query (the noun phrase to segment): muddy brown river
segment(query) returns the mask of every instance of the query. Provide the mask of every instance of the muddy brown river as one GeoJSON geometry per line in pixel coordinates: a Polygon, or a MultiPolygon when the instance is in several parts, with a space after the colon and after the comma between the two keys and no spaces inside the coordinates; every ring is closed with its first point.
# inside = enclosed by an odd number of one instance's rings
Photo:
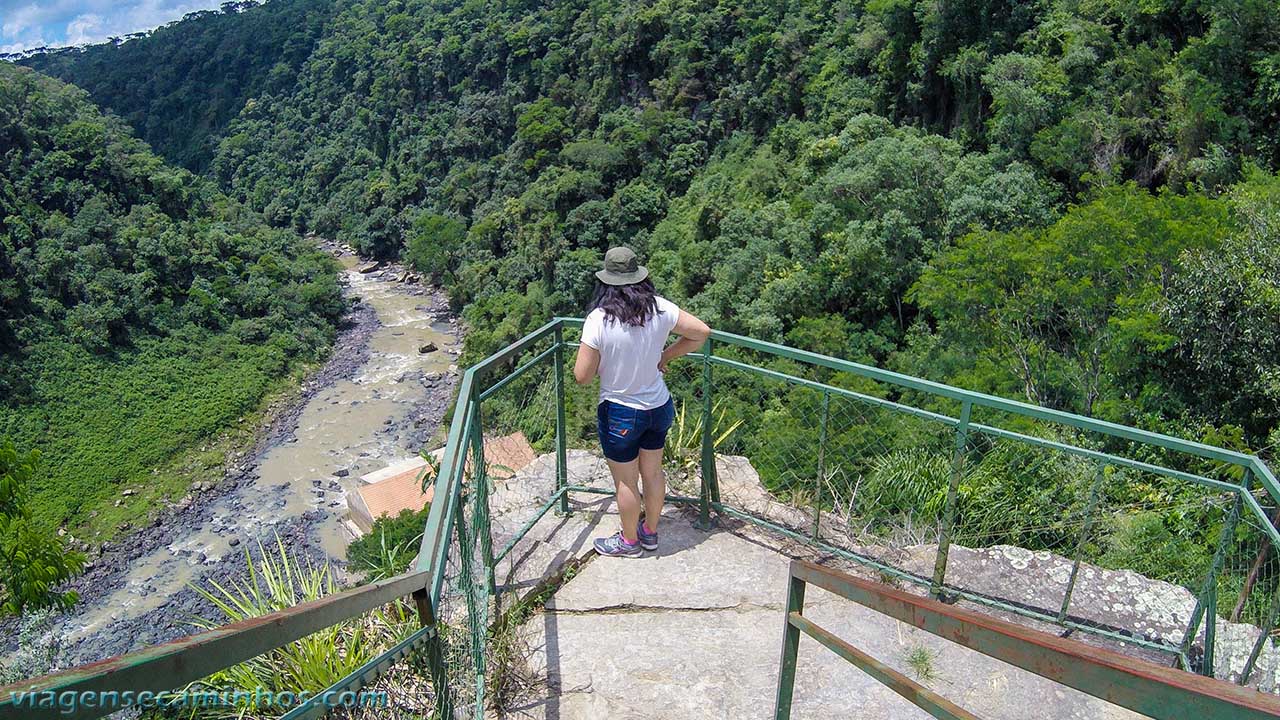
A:
{"type": "Polygon", "coordinates": [[[348,296],[357,299],[356,324],[339,343],[329,372],[312,377],[301,407],[291,407],[290,422],[279,423],[278,434],[233,480],[195,498],[195,505],[122,542],[116,552],[129,554],[126,559],[104,555],[81,583],[82,602],[55,623],[69,651],[62,665],[90,661],[192,632],[190,617],[211,610],[188,586],[231,581],[244,574],[244,552],[260,543],[271,547],[278,532],[313,561],[334,560],[338,569],[352,536],[346,522],[346,493],[357,485],[359,476],[416,454],[438,424],[449,401],[456,375],[457,327],[439,293],[398,281],[402,271],[398,266],[362,275],[357,258],[347,251],[341,256],[348,296]],[[429,342],[440,348],[432,353],[419,352],[429,342]]]}

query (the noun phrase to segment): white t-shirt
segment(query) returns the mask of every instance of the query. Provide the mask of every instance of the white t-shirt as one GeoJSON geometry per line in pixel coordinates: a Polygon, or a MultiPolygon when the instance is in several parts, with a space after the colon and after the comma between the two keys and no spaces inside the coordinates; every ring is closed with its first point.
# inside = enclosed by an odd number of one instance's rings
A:
{"type": "Polygon", "coordinates": [[[607,319],[604,311],[598,308],[588,313],[583,326],[581,342],[599,351],[600,403],[608,400],[629,407],[647,410],[660,407],[668,401],[670,394],[657,367],[667,340],[679,317],[680,310],[676,305],[661,297],[656,297],[657,312],[644,326],[638,327],[607,319]]]}

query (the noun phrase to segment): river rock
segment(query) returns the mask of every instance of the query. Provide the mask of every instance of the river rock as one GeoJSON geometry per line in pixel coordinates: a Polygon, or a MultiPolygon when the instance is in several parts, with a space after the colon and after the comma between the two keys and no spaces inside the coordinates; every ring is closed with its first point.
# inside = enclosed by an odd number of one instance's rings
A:
{"type": "Polygon", "coordinates": [[[420,354],[425,354],[429,353],[434,352],[438,349],[436,344],[432,342],[429,342],[424,345],[422,345],[419,349],[420,354]]]}
{"type": "Polygon", "coordinates": [[[369,274],[380,270],[383,266],[381,262],[373,262],[359,267],[357,271],[361,274],[369,274]]]}

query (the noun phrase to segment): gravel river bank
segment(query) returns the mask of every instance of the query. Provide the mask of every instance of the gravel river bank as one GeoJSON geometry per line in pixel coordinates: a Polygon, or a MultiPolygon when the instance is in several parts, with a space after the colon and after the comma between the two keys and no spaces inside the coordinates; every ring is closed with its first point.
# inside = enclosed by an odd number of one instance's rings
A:
{"type": "MultiPolygon", "coordinates": [[[[350,534],[342,520],[347,511],[345,496],[363,474],[417,453],[436,431],[454,391],[461,340],[459,325],[441,291],[405,279],[405,269],[392,263],[370,271],[349,249],[328,246],[343,265],[342,280],[353,305],[327,363],[305,379],[300,391],[271,411],[254,447],[229,464],[222,482],[208,486],[196,485],[184,499],[159,513],[150,525],[105,548],[75,584],[81,600],[72,611],[55,619],[51,630],[61,643],[60,667],[94,661],[192,633],[194,617],[220,619],[219,613],[190,586],[228,585],[247,576],[245,554],[257,558],[260,544],[271,553],[277,534],[297,559],[332,563],[340,575],[350,534]],[[429,344],[439,349],[422,353],[429,344]]],[[[13,622],[0,624],[10,652],[17,648],[13,622]]]]}

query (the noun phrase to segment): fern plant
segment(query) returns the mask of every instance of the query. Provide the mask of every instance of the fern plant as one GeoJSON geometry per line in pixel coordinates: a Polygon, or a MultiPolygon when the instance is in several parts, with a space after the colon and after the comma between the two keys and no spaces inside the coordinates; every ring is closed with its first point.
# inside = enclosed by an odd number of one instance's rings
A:
{"type": "Polygon", "coordinates": [[[922,449],[914,448],[893,451],[875,458],[859,492],[860,497],[854,497],[855,511],[859,515],[881,517],[899,515],[913,515],[922,519],[931,520],[939,517],[944,506],[951,469],[951,460],[942,454],[922,449]]]}
{"type": "MultiPolygon", "coordinates": [[[[703,412],[688,413],[688,403],[681,401],[667,438],[666,451],[667,472],[669,477],[680,479],[692,479],[700,473],[704,426],[704,416],[703,412]]],[[[716,402],[712,409],[712,447],[717,450],[743,425],[742,418],[727,423],[727,409],[722,402],[716,402]]]]}
{"type": "MultiPolygon", "coordinates": [[[[401,619],[405,615],[379,610],[368,616],[332,625],[277,649],[211,675],[196,685],[214,689],[262,689],[273,693],[321,690],[364,664],[409,629],[401,619]]],[[[192,586],[194,590],[216,607],[222,617],[212,619],[198,618],[191,624],[205,630],[259,616],[323,597],[340,590],[328,565],[314,565],[307,561],[300,562],[289,553],[277,534],[271,553],[258,544],[260,558],[255,561],[245,552],[249,578],[225,586],[212,580],[207,588],[192,586]]],[[[243,705],[214,708],[217,716],[240,718],[279,713],[279,708],[259,708],[243,705]]]]}

